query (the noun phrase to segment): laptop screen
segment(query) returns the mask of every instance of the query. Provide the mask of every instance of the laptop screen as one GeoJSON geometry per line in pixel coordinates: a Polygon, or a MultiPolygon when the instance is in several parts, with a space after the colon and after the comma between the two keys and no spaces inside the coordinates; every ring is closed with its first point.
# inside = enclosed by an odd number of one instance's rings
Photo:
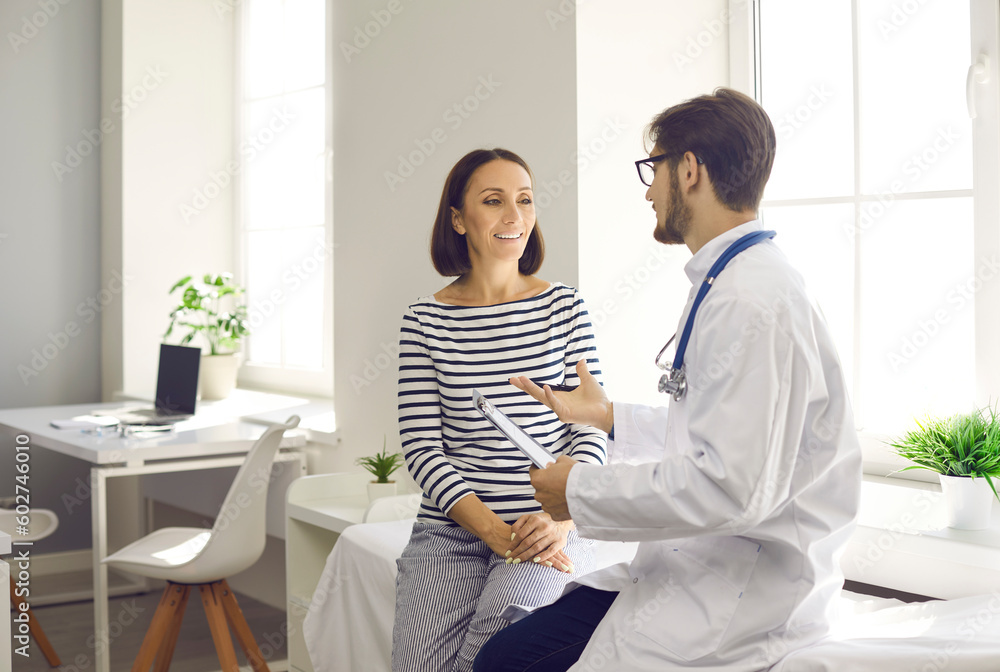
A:
{"type": "Polygon", "coordinates": [[[196,403],[201,352],[201,348],[161,344],[160,351],[155,406],[158,414],[194,414],[196,403]]]}

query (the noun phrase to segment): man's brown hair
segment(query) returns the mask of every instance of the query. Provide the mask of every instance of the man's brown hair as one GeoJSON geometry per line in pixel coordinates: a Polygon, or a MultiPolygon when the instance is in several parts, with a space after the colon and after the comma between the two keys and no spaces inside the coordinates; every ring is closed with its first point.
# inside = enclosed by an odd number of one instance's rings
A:
{"type": "MultiPolygon", "coordinates": [[[[495,148],[474,150],[460,159],[451,170],[445,182],[431,237],[431,260],[437,272],[443,276],[460,276],[471,269],[466,238],[453,229],[451,208],[462,210],[467,189],[473,173],[482,165],[497,160],[511,161],[525,169],[534,185],[533,175],[528,165],[520,156],[506,149],[495,148]]],[[[529,237],[524,251],[518,263],[519,272],[524,275],[532,275],[538,271],[544,258],[544,241],[536,218],[535,224],[529,237]]]]}
{"type": "Polygon", "coordinates": [[[719,87],[712,94],[696,97],[664,110],[653,119],[648,130],[648,138],[668,156],[667,162],[674,170],[686,151],[690,151],[703,162],[718,200],[728,209],[738,212],[757,209],[773,165],[776,141],[774,129],[765,111],[751,98],[733,89],[719,87]]]}

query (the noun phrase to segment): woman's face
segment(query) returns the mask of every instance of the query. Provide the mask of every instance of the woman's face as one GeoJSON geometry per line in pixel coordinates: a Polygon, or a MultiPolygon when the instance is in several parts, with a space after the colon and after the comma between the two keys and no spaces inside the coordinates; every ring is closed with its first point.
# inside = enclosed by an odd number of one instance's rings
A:
{"type": "Polygon", "coordinates": [[[462,210],[452,209],[452,225],[455,231],[466,237],[470,261],[473,267],[488,261],[517,261],[522,256],[529,236],[535,226],[535,214],[530,175],[517,163],[505,160],[495,160],[481,166],[473,173],[465,194],[462,210]]]}

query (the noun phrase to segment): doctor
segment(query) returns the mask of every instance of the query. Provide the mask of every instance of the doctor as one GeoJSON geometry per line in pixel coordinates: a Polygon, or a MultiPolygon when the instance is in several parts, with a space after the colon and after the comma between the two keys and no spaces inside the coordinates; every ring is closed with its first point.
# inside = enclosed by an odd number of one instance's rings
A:
{"type": "Polygon", "coordinates": [[[684,269],[693,286],[671,347],[660,354],[665,407],[653,408],[610,401],[582,362],[578,367],[582,385],[570,393],[539,388],[522,376],[510,382],[552,408],[563,422],[589,424],[610,434],[609,466],[586,465],[565,457],[531,476],[537,499],[556,521],[572,517],[582,537],[641,542],[633,562],[583,577],[579,586],[554,603],[509,626],[489,641],[476,660],[476,671],[595,670],[661,671],[671,669],[746,671],[767,669],[789,653],[826,636],[843,582],[837,560],[851,533],[859,500],[861,458],[843,374],[827,325],[810,301],[802,280],[755,216],[774,159],[775,133],[766,113],[750,97],[722,88],[665,110],[653,119],[648,133],[654,149],[637,166],[657,218],[654,238],[664,244],[686,244],[694,255],[684,269]]]}

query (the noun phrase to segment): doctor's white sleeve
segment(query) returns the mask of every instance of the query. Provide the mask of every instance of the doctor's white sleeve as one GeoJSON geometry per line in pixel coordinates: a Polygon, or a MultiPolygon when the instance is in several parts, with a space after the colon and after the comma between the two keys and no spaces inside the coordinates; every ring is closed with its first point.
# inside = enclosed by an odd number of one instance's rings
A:
{"type": "MultiPolygon", "coordinates": [[[[614,402],[614,439],[609,441],[608,454],[608,463],[641,464],[651,462],[658,462],[662,459],[666,443],[668,412],[667,406],[655,407],[618,402],[614,402]]],[[[664,404],[670,398],[664,394],[664,404]]]]}
{"type": "Polygon", "coordinates": [[[616,406],[616,438],[636,445],[648,443],[648,449],[662,451],[657,463],[615,464],[605,467],[577,464],[570,473],[566,491],[570,512],[582,536],[608,540],[641,541],[709,535],[738,535],[754,527],[786,499],[800,445],[809,397],[810,366],[818,366],[805,352],[811,346],[795,342],[778,320],[754,332],[752,341],[741,327],[760,318],[759,305],[731,296],[703,303],[687,355],[689,366],[689,392],[670,412],[681,412],[678,405],[686,405],[686,431],[681,427],[673,437],[665,435],[661,419],[627,407],[622,409],[634,414],[620,425],[638,431],[640,436],[618,436],[619,420],[616,406]],[[718,367],[714,376],[698,375],[716,353],[727,351],[736,341],[744,346],[728,367],[718,367]]]}

